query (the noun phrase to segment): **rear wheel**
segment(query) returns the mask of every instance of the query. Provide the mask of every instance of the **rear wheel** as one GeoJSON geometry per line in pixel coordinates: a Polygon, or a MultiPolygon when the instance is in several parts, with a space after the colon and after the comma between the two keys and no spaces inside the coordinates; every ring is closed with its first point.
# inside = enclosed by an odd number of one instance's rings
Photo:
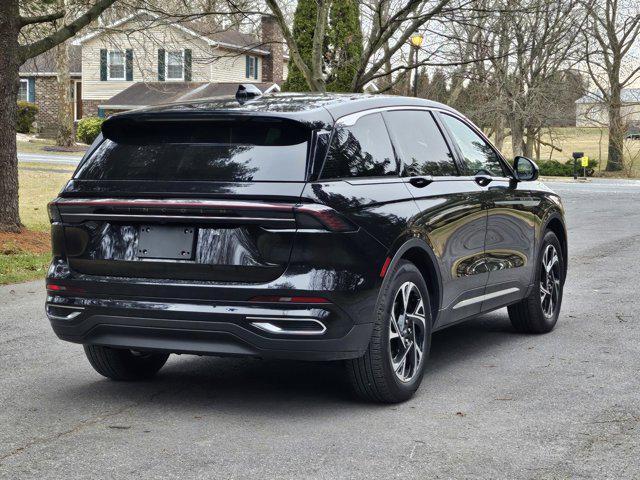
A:
{"type": "Polygon", "coordinates": [[[524,333],[548,333],[555,327],[559,314],[562,300],[564,281],[564,260],[560,243],[554,232],[547,231],[544,236],[539,254],[536,270],[535,284],[529,296],[518,303],[508,307],[508,311],[512,325],[518,331],[524,333]]]}
{"type": "Polygon", "coordinates": [[[409,261],[401,261],[394,270],[389,272],[390,278],[383,286],[378,302],[372,337],[368,348],[363,357],[347,361],[347,367],[351,383],[357,395],[365,400],[386,403],[397,403],[411,398],[421,383],[431,340],[431,317],[428,291],[424,280],[418,269],[409,261]]]}
{"type": "Polygon", "coordinates": [[[84,345],[85,354],[93,368],[100,374],[110,379],[127,381],[148,379],[154,376],[164,365],[170,355],[163,353],[141,352],[125,349],[117,349],[103,346],[91,345],[84,345]]]}

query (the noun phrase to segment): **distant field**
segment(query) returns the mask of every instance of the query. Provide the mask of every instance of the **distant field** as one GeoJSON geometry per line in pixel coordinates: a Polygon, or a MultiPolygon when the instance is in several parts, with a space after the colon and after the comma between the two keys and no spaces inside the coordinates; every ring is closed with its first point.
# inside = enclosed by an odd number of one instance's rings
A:
{"type": "MultiPolygon", "coordinates": [[[[590,158],[599,160],[601,169],[604,170],[608,156],[607,152],[608,146],[607,130],[598,128],[586,128],[565,127],[561,128],[554,128],[542,135],[542,140],[558,147],[563,151],[553,150],[549,147],[543,145],[541,149],[540,161],[553,160],[564,162],[572,158],[572,152],[583,152],[590,158]]],[[[634,176],[640,176],[640,141],[626,141],[627,155],[638,155],[633,170],[634,176]]],[[[505,142],[503,153],[508,158],[513,158],[510,137],[505,142]]]]}

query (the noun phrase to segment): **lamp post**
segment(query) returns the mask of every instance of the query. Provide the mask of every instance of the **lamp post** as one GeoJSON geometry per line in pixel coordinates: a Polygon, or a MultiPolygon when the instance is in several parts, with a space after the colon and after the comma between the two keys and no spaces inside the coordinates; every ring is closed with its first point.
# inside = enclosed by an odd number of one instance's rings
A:
{"type": "Polygon", "coordinates": [[[420,34],[414,34],[410,39],[414,52],[414,68],[415,72],[414,75],[413,94],[414,98],[418,96],[418,56],[419,50],[423,43],[424,37],[420,34]]]}

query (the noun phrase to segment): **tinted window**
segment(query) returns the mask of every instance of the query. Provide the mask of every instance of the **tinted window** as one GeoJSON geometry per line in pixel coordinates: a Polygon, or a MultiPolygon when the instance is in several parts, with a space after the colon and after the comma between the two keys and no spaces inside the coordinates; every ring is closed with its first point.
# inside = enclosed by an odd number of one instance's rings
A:
{"type": "Polygon", "coordinates": [[[383,119],[379,114],[371,114],[361,118],[351,127],[338,127],[334,133],[330,148],[322,172],[322,178],[376,177],[388,175],[397,175],[397,166],[393,151],[383,119]]]}
{"type": "Polygon", "coordinates": [[[248,124],[239,126],[227,125],[195,125],[183,131],[184,127],[170,128],[166,125],[156,125],[151,129],[141,126],[138,131],[121,133],[112,140],[107,139],[95,150],[90,159],[81,166],[75,178],[85,180],[226,181],[240,182],[251,181],[305,181],[308,131],[288,125],[273,124],[248,124]]]}
{"type": "Polygon", "coordinates": [[[430,113],[423,111],[392,111],[385,114],[386,119],[400,157],[404,161],[405,175],[419,175],[450,176],[458,174],[456,167],[447,145],[438,127],[430,113]]]}
{"type": "Polygon", "coordinates": [[[504,174],[499,158],[491,146],[468,126],[459,120],[449,115],[442,115],[442,119],[455,139],[462,152],[466,166],[471,174],[486,173],[496,176],[504,176],[504,174]]]}

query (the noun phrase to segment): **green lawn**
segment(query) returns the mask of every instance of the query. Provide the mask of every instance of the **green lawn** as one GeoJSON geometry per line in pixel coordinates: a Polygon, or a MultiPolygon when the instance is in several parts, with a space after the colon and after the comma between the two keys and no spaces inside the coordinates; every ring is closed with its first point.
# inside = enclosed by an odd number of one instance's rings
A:
{"type": "Polygon", "coordinates": [[[3,253],[0,257],[0,285],[12,284],[44,277],[51,259],[50,253],[39,253],[27,252],[7,255],[3,253]]]}
{"type": "Polygon", "coordinates": [[[51,147],[55,146],[55,141],[48,139],[44,139],[32,138],[28,141],[20,139],[17,140],[17,149],[19,153],[32,153],[56,155],[71,156],[76,156],[81,157],[84,152],[82,151],[73,151],[69,152],[63,151],[52,151],[46,150],[42,147],[51,147]]]}

